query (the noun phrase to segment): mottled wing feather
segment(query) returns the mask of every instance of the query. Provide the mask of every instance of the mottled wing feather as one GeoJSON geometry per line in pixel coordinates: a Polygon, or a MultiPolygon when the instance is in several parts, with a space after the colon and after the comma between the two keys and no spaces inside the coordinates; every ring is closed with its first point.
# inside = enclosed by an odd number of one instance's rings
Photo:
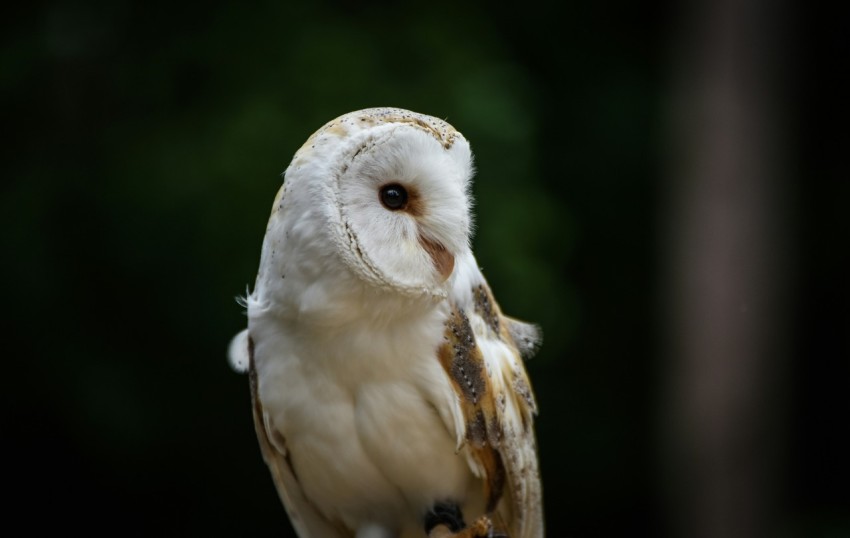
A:
{"type": "Polygon", "coordinates": [[[528,359],[534,356],[542,340],[542,335],[539,327],[536,325],[520,321],[506,316],[502,316],[503,325],[508,334],[513,341],[517,349],[523,358],[528,359]]]}
{"type": "Polygon", "coordinates": [[[464,425],[464,438],[458,441],[464,443],[471,457],[474,470],[483,475],[487,507],[497,526],[514,538],[543,537],[542,501],[532,417],[536,412],[536,404],[521,357],[532,353],[539,344],[539,332],[534,326],[503,316],[486,285],[482,284],[473,289],[473,305],[465,309],[454,305],[447,321],[443,342],[439,349],[438,356],[456,391],[464,425]]]}
{"type": "Polygon", "coordinates": [[[286,452],[285,441],[276,430],[271,430],[258,395],[257,373],[254,362],[253,351],[253,343],[248,336],[249,375],[254,423],[262,455],[271,472],[274,483],[292,524],[300,538],[326,537],[331,538],[350,538],[355,535],[344,527],[325,518],[305,496],[286,452]]]}

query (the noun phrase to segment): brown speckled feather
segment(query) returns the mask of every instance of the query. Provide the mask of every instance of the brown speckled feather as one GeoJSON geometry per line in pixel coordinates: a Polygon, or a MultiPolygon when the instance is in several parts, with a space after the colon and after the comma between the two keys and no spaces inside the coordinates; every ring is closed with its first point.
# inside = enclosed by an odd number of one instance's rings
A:
{"type": "Polygon", "coordinates": [[[484,480],[486,504],[497,530],[508,533],[513,538],[543,537],[542,502],[533,425],[536,404],[521,357],[530,355],[539,343],[539,331],[534,326],[503,316],[489,289],[483,284],[473,289],[473,306],[464,310],[454,305],[445,325],[444,340],[438,351],[438,356],[455,389],[465,426],[465,445],[484,480]]]}

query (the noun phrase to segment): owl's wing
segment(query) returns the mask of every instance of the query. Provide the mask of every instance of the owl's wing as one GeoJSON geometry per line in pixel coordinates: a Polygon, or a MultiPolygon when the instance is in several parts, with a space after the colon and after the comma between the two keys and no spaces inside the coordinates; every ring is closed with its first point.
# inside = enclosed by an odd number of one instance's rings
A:
{"type": "MultiPolygon", "coordinates": [[[[287,454],[285,440],[269,422],[258,396],[257,372],[255,367],[253,353],[253,343],[246,330],[244,338],[247,347],[247,362],[255,428],[263,457],[271,472],[274,483],[292,524],[299,536],[303,538],[321,537],[336,538],[353,538],[353,533],[343,526],[325,518],[304,494],[287,454]]],[[[238,365],[233,351],[231,349],[231,360],[238,365]]],[[[242,337],[242,333],[236,337],[242,337]]]]}
{"type": "Polygon", "coordinates": [[[473,471],[484,479],[487,508],[497,528],[504,526],[512,538],[543,537],[542,498],[533,425],[537,405],[521,358],[532,355],[541,340],[538,327],[503,316],[485,282],[473,287],[471,304],[461,306],[459,301],[454,301],[446,326],[443,342],[439,348],[439,358],[458,396],[454,415],[465,422],[454,429],[464,436],[458,439],[459,446],[464,443],[473,471]]]}

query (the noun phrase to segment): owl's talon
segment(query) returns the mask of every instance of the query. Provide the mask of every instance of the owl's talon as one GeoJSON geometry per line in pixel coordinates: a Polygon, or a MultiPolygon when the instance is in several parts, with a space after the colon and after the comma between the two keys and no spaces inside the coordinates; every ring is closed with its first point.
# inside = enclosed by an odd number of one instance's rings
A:
{"type": "Polygon", "coordinates": [[[494,533],[493,524],[489,517],[485,515],[479,518],[469,526],[463,528],[456,531],[451,530],[447,523],[441,523],[431,529],[428,533],[428,538],[498,538],[494,533]]]}
{"type": "Polygon", "coordinates": [[[453,502],[446,501],[444,502],[437,502],[425,516],[424,521],[425,530],[430,538],[434,538],[446,536],[453,536],[453,533],[457,532],[466,527],[461,510],[458,504],[453,502]],[[440,527],[444,529],[435,534],[440,527]]]}
{"type": "Polygon", "coordinates": [[[469,538],[492,538],[493,534],[493,526],[492,522],[488,516],[485,515],[478,518],[468,529],[470,531],[469,538]]]}

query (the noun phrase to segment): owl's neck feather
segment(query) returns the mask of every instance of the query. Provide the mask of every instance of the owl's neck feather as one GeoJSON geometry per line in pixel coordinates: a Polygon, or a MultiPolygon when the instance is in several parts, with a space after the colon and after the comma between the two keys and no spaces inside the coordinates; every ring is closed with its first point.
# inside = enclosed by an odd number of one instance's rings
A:
{"type": "Polygon", "coordinates": [[[249,299],[249,329],[254,339],[266,346],[267,353],[258,352],[259,366],[280,360],[290,361],[302,356],[329,376],[332,371],[335,384],[355,390],[362,382],[374,382],[382,378],[393,379],[407,378],[424,364],[430,363],[428,354],[434,351],[441,340],[449,307],[448,301],[418,300],[374,291],[361,293],[359,303],[353,295],[324,304],[301,305],[305,309],[297,313],[263,308],[259,301],[253,307],[249,299]]]}
{"type": "Polygon", "coordinates": [[[441,341],[444,328],[443,324],[453,304],[463,309],[471,302],[471,289],[484,280],[473,257],[469,254],[460,258],[458,265],[448,283],[450,298],[440,299],[425,295],[415,298],[376,288],[359,281],[356,277],[344,278],[340,275],[326,276],[311,282],[288,282],[287,286],[258,286],[248,299],[249,325],[254,339],[261,340],[267,337],[286,340],[288,347],[311,347],[310,356],[327,356],[330,361],[335,356],[347,361],[356,356],[374,357],[376,344],[385,347],[388,356],[406,353],[415,346],[419,349],[435,349],[441,341]]]}

